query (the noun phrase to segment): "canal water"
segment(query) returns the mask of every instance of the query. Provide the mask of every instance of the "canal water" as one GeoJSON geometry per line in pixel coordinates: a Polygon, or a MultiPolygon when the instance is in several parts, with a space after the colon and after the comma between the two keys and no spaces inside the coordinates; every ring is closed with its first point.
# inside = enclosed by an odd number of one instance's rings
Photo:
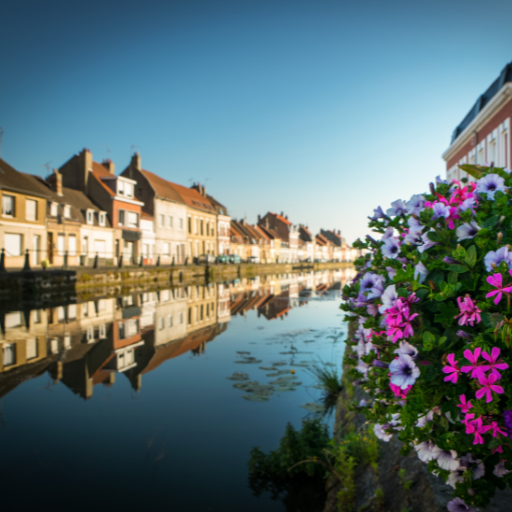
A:
{"type": "MultiPolygon", "coordinates": [[[[182,512],[322,511],[321,497],[301,505],[290,504],[290,500],[251,488],[247,467],[251,449],[256,446],[265,451],[276,449],[288,422],[299,429],[303,419],[315,416],[321,393],[308,369],[316,362],[341,367],[346,331],[339,308],[341,287],[352,277],[352,269],[347,270],[297,274],[132,294],[28,311],[4,311],[0,316],[2,326],[0,380],[0,475],[3,510],[60,511],[164,510],[182,512]]],[[[332,417],[324,418],[331,429],[332,417]]]]}

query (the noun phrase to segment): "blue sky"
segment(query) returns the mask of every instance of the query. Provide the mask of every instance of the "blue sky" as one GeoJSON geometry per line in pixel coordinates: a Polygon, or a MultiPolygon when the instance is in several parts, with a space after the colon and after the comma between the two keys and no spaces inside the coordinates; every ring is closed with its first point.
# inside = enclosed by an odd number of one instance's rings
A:
{"type": "Polygon", "coordinates": [[[5,130],[1,156],[22,172],[46,175],[45,162],[56,168],[84,147],[90,148],[97,162],[110,155],[120,172],[128,164],[133,144],[141,154],[143,167],[179,184],[190,185],[192,180],[205,182],[208,191],[227,206],[232,216],[255,222],[257,214],[284,211],[293,222],[307,224],[316,232],[320,227],[341,229],[349,242],[366,233],[366,218],[376,206],[426,190],[429,182],[445,170],[441,154],[448,146],[452,131],[512,57],[512,2],[489,0],[485,3],[468,0],[416,2],[398,0],[328,1],[279,0],[95,1],[89,2],[4,0],[0,8],[0,126],[5,130]]]}

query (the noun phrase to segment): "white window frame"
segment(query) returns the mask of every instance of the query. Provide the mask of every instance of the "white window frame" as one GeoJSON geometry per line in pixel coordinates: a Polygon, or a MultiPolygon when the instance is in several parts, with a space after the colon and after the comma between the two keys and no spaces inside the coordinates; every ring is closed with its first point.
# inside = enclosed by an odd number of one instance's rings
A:
{"type": "Polygon", "coordinates": [[[54,202],[51,202],[50,207],[50,216],[57,217],[58,215],[58,203],[54,202]]]}
{"type": "Polygon", "coordinates": [[[76,235],[72,234],[71,234],[69,235],[68,236],[68,254],[71,256],[75,256],[77,251],[77,239],[76,235]]]}
{"type": "Polygon", "coordinates": [[[64,218],[69,219],[71,218],[71,206],[69,205],[64,205],[63,212],[63,214],[64,218]]]}
{"type": "Polygon", "coordinates": [[[25,217],[27,221],[37,221],[38,219],[38,210],[38,202],[35,200],[29,199],[27,198],[25,202],[25,217]]]}
{"type": "Polygon", "coordinates": [[[104,212],[100,212],[99,215],[99,225],[102,226],[106,226],[106,213],[104,212]]]}
{"type": "Polygon", "coordinates": [[[163,214],[159,214],[159,227],[164,227],[165,221],[164,223],[165,217],[163,214]]]}
{"type": "Polygon", "coordinates": [[[173,227],[173,218],[172,216],[168,216],[168,226],[171,230],[173,227]]]}
{"type": "Polygon", "coordinates": [[[3,194],[2,197],[2,214],[4,217],[13,218],[15,217],[16,209],[15,211],[16,205],[16,200],[15,196],[8,194],[3,194]],[[11,203],[10,206],[6,207],[7,202],[11,203]],[[6,213],[6,211],[9,212],[9,211],[12,213],[6,213]]]}
{"type": "Polygon", "coordinates": [[[94,210],[91,209],[87,209],[86,212],[86,221],[88,225],[94,225],[94,210]]]}

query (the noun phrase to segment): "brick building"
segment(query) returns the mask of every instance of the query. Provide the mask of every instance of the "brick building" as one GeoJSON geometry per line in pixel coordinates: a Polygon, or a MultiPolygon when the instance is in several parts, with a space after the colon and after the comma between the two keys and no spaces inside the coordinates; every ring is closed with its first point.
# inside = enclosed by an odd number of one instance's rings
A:
{"type": "Polygon", "coordinates": [[[512,116],[512,63],[508,63],[498,77],[478,99],[469,112],[461,122],[454,130],[449,148],[442,155],[446,163],[447,180],[469,177],[457,167],[461,164],[476,164],[480,165],[493,163],[498,167],[510,167],[510,120],[512,116]]]}

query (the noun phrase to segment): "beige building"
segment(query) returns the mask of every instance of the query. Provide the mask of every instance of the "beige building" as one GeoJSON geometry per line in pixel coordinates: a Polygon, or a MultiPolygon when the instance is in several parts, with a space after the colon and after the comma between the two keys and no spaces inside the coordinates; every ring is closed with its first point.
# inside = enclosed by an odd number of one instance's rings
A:
{"type": "Polygon", "coordinates": [[[37,264],[44,258],[47,240],[46,231],[46,207],[47,199],[44,193],[44,189],[40,185],[35,177],[17,171],[4,160],[0,159],[0,192],[2,204],[2,214],[0,220],[0,246],[5,250],[5,266],[9,268],[22,267],[24,263],[24,256],[27,249],[30,253],[31,264],[37,264]]]}

